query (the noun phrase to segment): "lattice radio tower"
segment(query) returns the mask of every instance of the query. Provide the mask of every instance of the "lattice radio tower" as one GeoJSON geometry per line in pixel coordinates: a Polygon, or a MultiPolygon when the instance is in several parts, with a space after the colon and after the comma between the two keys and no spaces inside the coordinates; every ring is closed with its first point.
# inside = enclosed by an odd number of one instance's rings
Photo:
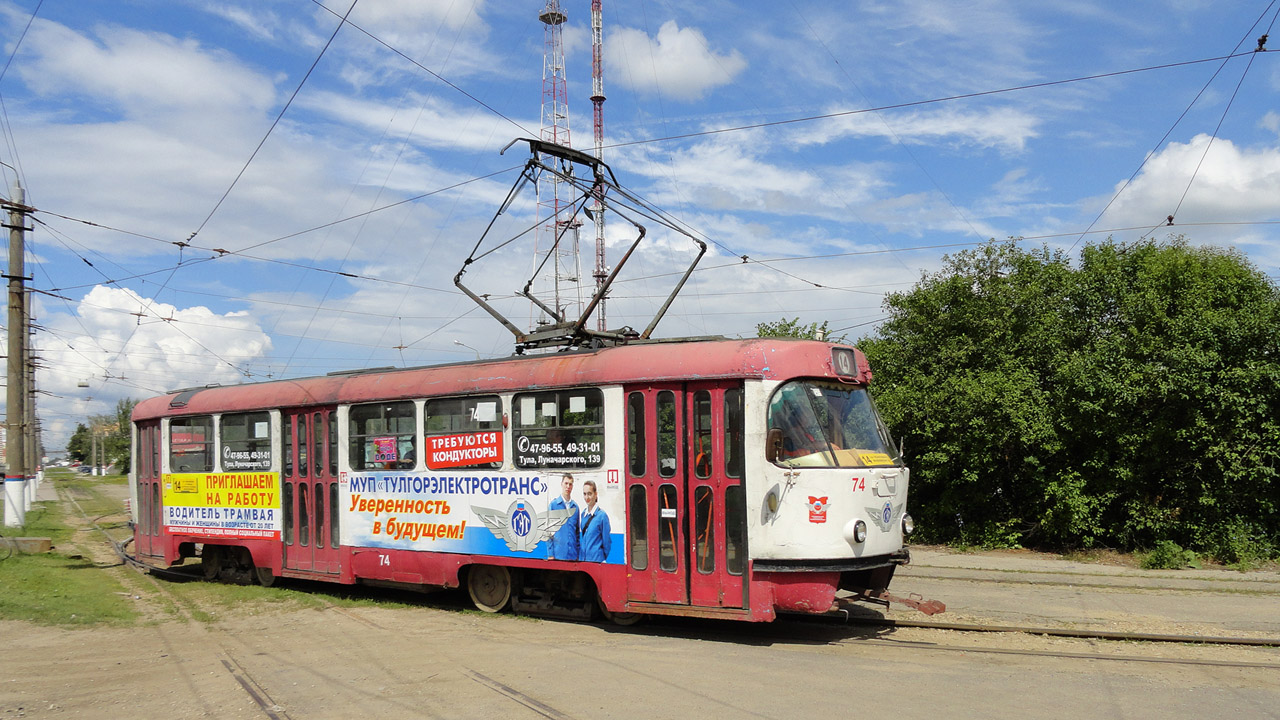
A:
{"type": "MultiPolygon", "coordinates": [[[[535,237],[534,268],[549,254],[554,255],[545,265],[545,274],[540,289],[536,283],[532,291],[547,304],[564,314],[563,310],[570,302],[580,306],[583,301],[580,282],[579,237],[580,221],[560,217],[568,204],[566,200],[567,188],[562,188],[563,181],[552,173],[542,173],[537,184],[538,217],[544,220],[535,237]]],[[[562,29],[566,16],[557,0],[548,0],[538,19],[544,24],[544,57],[540,140],[571,148],[562,29]]],[[[539,322],[546,322],[545,315],[540,314],[539,322]]]]}
{"type": "MultiPolygon", "coordinates": [[[[591,11],[592,39],[592,93],[591,100],[593,107],[593,133],[596,159],[603,160],[603,104],[605,100],[602,69],[603,61],[602,24],[601,0],[592,0],[591,11]]],[[[604,209],[603,196],[597,195],[594,200],[593,209],[595,232],[595,263],[593,276],[598,292],[607,277],[605,258],[604,209]]],[[[605,299],[601,298],[597,311],[597,330],[606,331],[605,299]]]]}

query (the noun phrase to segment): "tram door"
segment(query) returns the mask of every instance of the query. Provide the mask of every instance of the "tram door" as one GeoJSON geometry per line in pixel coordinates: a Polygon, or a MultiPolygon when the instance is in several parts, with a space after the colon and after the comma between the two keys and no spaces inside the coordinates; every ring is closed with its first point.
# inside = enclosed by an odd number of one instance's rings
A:
{"type": "Polygon", "coordinates": [[[139,555],[152,556],[164,554],[160,538],[161,528],[161,442],[159,421],[138,423],[138,450],[135,471],[137,486],[136,508],[137,520],[135,531],[135,547],[139,555]]]}
{"type": "Polygon", "coordinates": [[[712,607],[744,607],[743,571],[746,563],[745,532],[745,499],[742,486],[742,386],[738,382],[712,382],[695,384],[626,388],[627,447],[628,595],[631,601],[688,604],[712,607]]]}
{"type": "Polygon", "coordinates": [[[745,532],[745,498],[743,486],[743,392],[741,383],[716,382],[686,385],[687,443],[690,458],[686,470],[689,509],[685,516],[688,537],[690,602],[696,606],[744,608],[743,576],[746,563],[745,532]]]}
{"type": "Polygon", "coordinates": [[[337,512],[337,443],[336,408],[287,410],[282,413],[282,438],[283,456],[282,491],[284,567],[288,569],[334,574],[340,573],[340,556],[338,551],[339,519],[337,512]]]}
{"type": "Polygon", "coordinates": [[[682,520],[685,512],[683,468],[683,387],[679,385],[650,385],[626,390],[627,447],[628,597],[633,602],[688,603],[685,525],[682,520]]]}

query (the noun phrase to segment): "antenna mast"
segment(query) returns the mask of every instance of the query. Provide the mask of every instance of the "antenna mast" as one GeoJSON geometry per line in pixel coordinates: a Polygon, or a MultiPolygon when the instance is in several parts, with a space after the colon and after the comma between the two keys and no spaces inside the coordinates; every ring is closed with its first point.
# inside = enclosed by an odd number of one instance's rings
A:
{"type": "MultiPolygon", "coordinates": [[[[591,11],[592,37],[592,93],[591,100],[593,107],[593,131],[596,160],[603,161],[603,104],[605,100],[602,71],[603,57],[601,0],[592,0],[591,11]]],[[[595,281],[595,290],[598,294],[603,286],[607,277],[605,256],[604,217],[603,194],[597,193],[594,199],[595,251],[595,264],[593,276],[595,281]]],[[[597,329],[602,332],[606,330],[605,298],[601,297],[597,312],[597,329]]]]}
{"type": "MultiPolygon", "coordinates": [[[[570,301],[580,306],[582,299],[579,281],[578,232],[582,222],[578,219],[560,217],[567,207],[562,190],[563,179],[551,172],[541,176],[536,186],[538,217],[543,221],[536,234],[533,266],[538,267],[543,257],[550,255],[550,261],[542,265],[549,270],[540,291],[534,293],[561,316],[570,301]],[[566,294],[573,288],[573,297],[562,297],[562,288],[566,294]]],[[[562,27],[567,18],[558,0],[548,0],[538,19],[544,24],[544,66],[543,71],[540,139],[544,142],[571,148],[568,114],[567,89],[562,27]]],[[[538,322],[551,322],[544,315],[538,322]]]]}

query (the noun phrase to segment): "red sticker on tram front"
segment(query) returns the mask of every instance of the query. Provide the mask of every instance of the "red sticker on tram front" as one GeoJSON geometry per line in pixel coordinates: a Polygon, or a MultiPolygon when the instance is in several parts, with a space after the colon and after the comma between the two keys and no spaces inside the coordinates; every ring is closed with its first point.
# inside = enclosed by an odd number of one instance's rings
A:
{"type": "Polygon", "coordinates": [[[809,508],[809,521],[812,523],[825,523],[827,514],[828,502],[828,497],[819,497],[809,496],[809,500],[807,504],[809,508]]]}

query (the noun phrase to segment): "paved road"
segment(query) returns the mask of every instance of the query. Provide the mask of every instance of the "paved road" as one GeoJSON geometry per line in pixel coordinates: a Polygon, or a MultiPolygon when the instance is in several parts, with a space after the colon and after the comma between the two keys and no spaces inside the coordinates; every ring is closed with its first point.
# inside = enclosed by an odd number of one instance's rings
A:
{"type": "Polygon", "coordinates": [[[958,621],[978,621],[1143,632],[1280,638],[1280,572],[1241,573],[1222,569],[1159,571],[1067,561],[1046,555],[1007,552],[965,554],[929,549],[912,549],[913,562],[894,577],[894,592],[913,592],[945,602],[949,610],[942,618],[958,621]]]}

